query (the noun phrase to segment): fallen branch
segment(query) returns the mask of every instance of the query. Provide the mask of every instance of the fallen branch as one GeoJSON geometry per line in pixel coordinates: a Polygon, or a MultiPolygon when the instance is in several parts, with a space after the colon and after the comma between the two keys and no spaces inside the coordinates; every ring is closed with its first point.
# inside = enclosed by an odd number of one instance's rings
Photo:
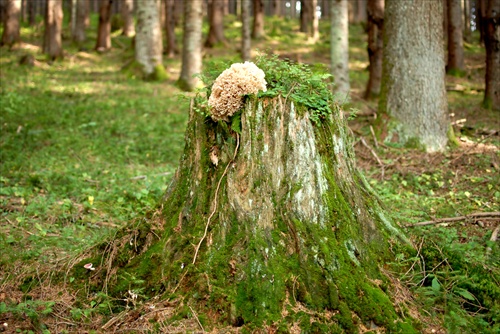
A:
{"type": "Polygon", "coordinates": [[[425,221],[412,224],[406,224],[403,226],[407,227],[424,226],[429,225],[433,225],[437,224],[444,223],[456,222],[466,220],[472,220],[470,219],[476,220],[480,218],[496,218],[496,217],[500,218],[500,212],[481,212],[479,213],[475,213],[467,215],[455,217],[443,218],[433,220],[429,221],[425,221]]]}

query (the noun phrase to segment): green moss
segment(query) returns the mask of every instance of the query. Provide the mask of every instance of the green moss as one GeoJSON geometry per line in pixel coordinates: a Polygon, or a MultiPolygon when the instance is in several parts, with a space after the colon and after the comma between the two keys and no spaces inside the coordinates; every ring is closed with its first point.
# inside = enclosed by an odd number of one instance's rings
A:
{"type": "Polygon", "coordinates": [[[154,67],[152,74],[151,74],[145,78],[150,81],[164,81],[168,79],[169,77],[168,73],[163,65],[164,64],[159,64],[154,67]]]}
{"type": "Polygon", "coordinates": [[[448,140],[448,145],[451,147],[459,147],[459,142],[454,133],[454,131],[452,125],[450,124],[448,128],[447,134],[448,140]]]}
{"type": "Polygon", "coordinates": [[[467,74],[465,70],[457,68],[450,68],[448,69],[447,70],[447,74],[451,76],[462,78],[463,77],[467,74]]]}

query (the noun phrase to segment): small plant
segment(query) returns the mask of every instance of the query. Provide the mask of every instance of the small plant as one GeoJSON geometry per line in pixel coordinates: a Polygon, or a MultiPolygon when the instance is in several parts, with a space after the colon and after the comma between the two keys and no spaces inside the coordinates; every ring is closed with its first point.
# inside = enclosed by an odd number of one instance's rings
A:
{"type": "MultiPolygon", "coordinates": [[[[331,76],[323,66],[318,66],[312,67],[306,64],[302,64],[281,60],[276,55],[270,56],[264,55],[260,55],[255,62],[258,67],[264,71],[267,84],[267,91],[259,91],[258,97],[268,97],[272,98],[280,95],[302,107],[306,107],[310,113],[309,118],[316,123],[332,114],[336,108],[335,99],[332,91],[331,76]]],[[[211,93],[213,83],[223,70],[231,65],[226,62],[211,63],[200,77],[207,86],[200,90],[196,98],[196,104],[206,110],[207,105],[206,100],[211,93]]],[[[204,114],[208,114],[202,110],[198,110],[204,114]]]]}

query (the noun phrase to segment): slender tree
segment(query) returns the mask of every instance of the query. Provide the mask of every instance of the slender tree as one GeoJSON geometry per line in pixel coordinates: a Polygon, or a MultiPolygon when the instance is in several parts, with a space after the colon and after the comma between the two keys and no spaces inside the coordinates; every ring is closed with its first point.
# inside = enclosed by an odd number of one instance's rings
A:
{"type": "Polygon", "coordinates": [[[89,2],[86,0],[77,0],[76,4],[75,27],[72,36],[74,43],[81,48],[86,39],[86,20],[88,20],[89,12],[89,2]]]}
{"type": "Polygon", "coordinates": [[[166,48],[165,53],[168,58],[173,58],[178,51],[175,33],[175,19],[174,15],[175,5],[175,0],[165,0],[165,21],[166,43],[166,48]]]}
{"type": "Polygon", "coordinates": [[[219,43],[225,43],[224,28],[223,16],[224,10],[224,0],[211,0],[209,3],[209,30],[207,38],[205,45],[207,47],[212,47],[219,43]]]}
{"type": "Polygon", "coordinates": [[[500,0],[488,0],[485,18],[485,35],[486,57],[485,91],[483,106],[489,109],[500,110],[500,0]]]}
{"type": "Polygon", "coordinates": [[[265,33],[264,30],[264,4],[263,0],[253,0],[253,9],[254,17],[252,31],[252,38],[257,39],[263,37],[265,33]]]}
{"type": "Polygon", "coordinates": [[[50,60],[54,60],[63,57],[62,40],[62,34],[63,12],[62,4],[63,0],[47,0],[46,6],[45,19],[45,28],[43,48],[44,53],[47,54],[50,60]]]}
{"type": "Polygon", "coordinates": [[[97,38],[95,49],[102,52],[111,49],[111,12],[112,0],[100,0],[99,13],[99,18],[97,38]]]}
{"type": "Polygon", "coordinates": [[[28,8],[28,22],[29,26],[34,26],[36,22],[36,0],[28,0],[27,4],[28,8]]]}
{"type": "Polygon", "coordinates": [[[464,70],[463,36],[461,0],[447,0],[447,15],[448,19],[447,23],[448,35],[448,53],[447,72],[451,74],[462,74],[464,70]]]}
{"type": "Polygon", "coordinates": [[[449,137],[452,133],[448,115],[445,85],[445,72],[442,23],[443,19],[443,2],[439,1],[416,0],[412,2],[396,0],[386,0],[385,8],[384,33],[383,76],[381,98],[379,102],[379,130],[382,138],[386,141],[395,142],[405,145],[420,147],[429,152],[441,151],[445,150],[449,137]]]}
{"type": "Polygon", "coordinates": [[[121,13],[123,21],[123,24],[122,35],[129,37],[134,35],[135,33],[134,21],[133,17],[134,5],[134,1],[132,0],[124,0],[121,4],[121,13]]]}
{"type": "Polygon", "coordinates": [[[300,31],[305,33],[313,41],[311,42],[316,42],[319,38],[319,20],[316,8],[318,4],[318,0],[301,0],[300,25],[300,31]]]}
{"type": "Polygon", "coordinates": [[[147,80],[161,80],[166,79],[167,75],[162,60],[163,49],[160,17],[159,16],[160,0],[150,0],[146,1],[138,1],[136,10],[137,14],[137,22],[135,44],[135,58],[141,67],[143,76],[147,80]]]}
{"type": "Polygon", "coordinates": [[[242,42],[241,49],[242,59],[245,61],[249,61],[251,58],[251,35],[250,20],[251,0],[241,0],[241,4],[242,34],[242,42]]]}
{"type": "Polygon", "coordinates": [[[311,29],[310,28],[311,21],[313,9],[312,6],[312,1],[310,0],[300,0],[300,31],[304,33],[309,34],[311,29]]]}
{"type": "Polygon", "coordinates": [[[331,34],[331,50],[330,54],[331,58],[331,72],[334,78],[335,87],[335,91],[344,98],[348,98],[350,89],[349,75],[348,60],[349,62],[348,51],[348,0],[330,0],[330,12],[331,34]]]}
{"type": "Polygon", "coordinates": [[[182,62],[181,72],[178,84],[180,88],[186,91],[193,91],[198,85],[200,80],[193,75],[201,73],[202,67],[202,17],[203,19],[202,7],[197,0],[186,0],[183,2],[184,8],[184,34],[183,39],[182,62]]]}
{"type": "Polygon", "coordinates": [[[369,66],[369,78],[365,93],[365,98],[370,99],[378,96],[380,92],[382,73],[383,45],[383,33],[384,11],[384,0],[368,0],[367,7],[367,21],[368,43],[367,47],[370,65],[369,66]]]}
{"type": "Polygon", "coordinates": [[[20,41],[20,24],[21,4],[21,0],[7,0],[5,4],[4,15],[4,28],[2,36],[1,45],[12,46],[20,41]]]}

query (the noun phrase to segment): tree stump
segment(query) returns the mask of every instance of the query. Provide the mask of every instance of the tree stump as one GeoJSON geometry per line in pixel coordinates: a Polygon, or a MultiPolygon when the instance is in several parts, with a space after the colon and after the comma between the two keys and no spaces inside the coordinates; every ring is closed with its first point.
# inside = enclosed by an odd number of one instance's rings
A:
{"type": "Polygon", "coordinates": [[[185,305],[193,305],[210,325],[244,326],[249,329],[267,327],[289,332],[294,325],[308,332],[357,332],[359,327],[409,333],[414,331],[407,314],[397,314],[389,296],[389,281],[378,268],[393,258],[393,248],[408,246],[405,236],[386,217],[375,195],[355,165],[351,138],[339,108],[319,122],[311,122],[310,111],[283,96],[265,97],[249,96],[241,113],[234,116],[231,124],[222,121],[215,122],[198,112],[196,103],[192,103],[185,139],[185,148],[177,171],[157,212],[137,225],[125,229],[94,258],[83,262],[103,263],[94,274],[106,282],[108,293],[117,296],[127,295],[127,291],[137,291],[146,296],[182,297],[185,305]]]}

